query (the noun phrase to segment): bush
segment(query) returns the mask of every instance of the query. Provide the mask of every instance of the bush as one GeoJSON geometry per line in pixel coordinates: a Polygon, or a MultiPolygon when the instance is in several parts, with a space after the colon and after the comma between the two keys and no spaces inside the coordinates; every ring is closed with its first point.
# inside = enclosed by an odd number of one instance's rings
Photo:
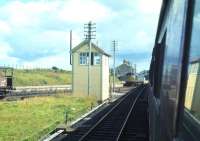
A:
{"type": "Polygon", "coordinates": [[[55,66],[53,66],[52,69],[53,70],[56,72],[59,71],[59,70],[60,69],[55,66]]]}

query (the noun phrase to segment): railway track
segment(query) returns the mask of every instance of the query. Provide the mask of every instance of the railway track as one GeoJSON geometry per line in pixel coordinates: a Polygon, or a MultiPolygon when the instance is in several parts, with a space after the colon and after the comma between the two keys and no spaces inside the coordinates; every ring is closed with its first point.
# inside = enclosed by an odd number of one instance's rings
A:
{"type": "Polygon", "coordinates": [[[56,95],[58,93],[62,93],[62,92],[66,93],[70,91],[53,91],[47,92],[49,91],[45,92],[40,92],[36,91],[38,92],[24,92],[19,94],[15,94],[14,92],[14,94],[12,93],[6,94],[8,95],[3,95],[2,98],[25,98],[39,96],[45,96],[56,95]]]}
{"type": "Polygon", "coordinates": [[[17,87],[17,89],[13,90],[6,90],[2,93],[6,93],[2,95],[1,94],[1,98],[23,98],[27,97],[42,96],[46,96],[55,94],[60,93],[70,93],[71,91],[71,87],[66,85],[67,86],[43,86],[27,87],[17,87]]]}
{"type": "Polygon", "coordinates": [[[148,141],[148,124],[147,105],[148,105],[147,101],[147,97],[145,94],[145,86],[141,86],[137,88],[130,91],[123,97],[113,106],[105,113],[103,115],[99,120],[94,123],[92,127],[83,127],[78,130],[78,132],[76,132],[70,135],[70,132],[67,138],[64,140],[77,141],[128,141],[148,141]]]}
{"type": "Polygon", "coordinates": [[[148,141],[149,136],[148,131],[148,114],[147,110],[148,106],[148,100],[147,102],[148,96],[148,95],[144,93],[144,94],[141,95],[135,103],[133,107],[130,111],[129,115],[127,117],[126,121],[124,122],[124,126],[123,126],[119,135],[117,139],[117,141],[148,141]]]}
{"type": "Polygon", "coordinates": [[[81,141],[112,141],[119,140],[123,131],[125,124],[127,124],[127,119],[129,119],[129,117],[138,99],[141,95],[145,88],[141,87],[138,87],[134,92],[130,92],[125,99],[113,108],[98,122],[83,136],[78,140],[81,141]]]}
{"type": "MultiPolygon", "coordinates": [[[[95,113],[85,119],[82,119],[85,121],[82,123],[77,125],[77,124],[71,126],[72,130],[73,129],[72,131],[68,131],[64,134],[59,136],[52,140],[53,141],[76,141],[78,140],[95,124],[106,114],[110,111],[110,109],[116,105],[117,103],[121,101],[121,99],[127,95],[124,95],[122,96],[118,99],[117,99],[114,101],[110,103],[106,104],[104,108],[102,108],[95,113]]],[[[131,88],[134,89],[136,88],[131,88]]]]}

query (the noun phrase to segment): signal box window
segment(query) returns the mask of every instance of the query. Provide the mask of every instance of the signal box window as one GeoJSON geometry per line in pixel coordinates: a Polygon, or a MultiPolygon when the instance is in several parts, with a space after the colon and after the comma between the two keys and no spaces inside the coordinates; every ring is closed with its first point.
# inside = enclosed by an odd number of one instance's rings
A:
{"type": "Polygon", "coordinates": [[[99,65],[100,63],[100,54],[98,53],[94,53],[94,65],[99,65]]]}
{"type": "MultiPolygon", "coordinates": [[[[91,52],[91,65],[99,65],[100,63],[101,58],[100,60],[100,54],[95,52],[91,52]]],[[[87,65],[88,64],[89,52],[81,52],[80,55],[80,65],[87,65]]]]}
{"type": "Polygon", "coordinates": [[[88,63],[89,53],[87,52],[81,52],[80,55],[80,65],[87,65],[88,63]]]}

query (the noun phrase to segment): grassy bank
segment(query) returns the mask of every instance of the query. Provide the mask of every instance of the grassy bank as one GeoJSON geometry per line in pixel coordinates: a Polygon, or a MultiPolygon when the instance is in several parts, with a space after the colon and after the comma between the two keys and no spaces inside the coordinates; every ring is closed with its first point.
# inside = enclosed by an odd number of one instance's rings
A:
{"type": "Polygon", "coordinates": [[[38,140],[40,137],[56,127],[56,125],[64,121],[66,112],[68,117],[72,120],[78,117],[90,109],[91,103],[96,101],[92,98],[80,98],[71,96],[61,95],[52,97],[38,97],[26,99],[22,101],[5,102],[1,101],[0,104],[0,141],[7,141],[30,140],[38,140]]]}
{"type": "Polygon", "coordinates": [[[56,71],[49,69],[31,69],[29,70],[14,70],[14,86],[33,86],[50,85],[63,85],[70,84],[71,82],[71,73],[70,71],[60,70],[56,71]]]}
{"type": "MultiPolygon", "coordinates": [[[[31,69],[25,70],[19,69],[15,69],[14,72],[14,81],[13,79],[14,86],[36,86],[53,85],[64,85],[71,84],[71,78],[72,76],[71,71],[61,70],[56,71],[51,69],[31,69]]],[[[116,76],[115,78],[115,82],[116,84],[120,84],[121,82],[116,76]]],[[[110,74],[110,82],[112,82],[113,78],[112,74],[111,76],[110,74]]]]}

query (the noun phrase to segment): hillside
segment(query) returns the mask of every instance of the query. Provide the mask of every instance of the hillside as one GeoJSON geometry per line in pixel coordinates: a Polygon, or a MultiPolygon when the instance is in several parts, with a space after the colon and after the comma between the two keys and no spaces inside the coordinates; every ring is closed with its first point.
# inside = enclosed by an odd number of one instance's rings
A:
{"type": "Polygon", "coordinates": [[[24,70],[18,69],[16,70],[15,68],[14,73],[14,81],[13,79],[14,86],[33,86],[50,85],[62,85],[71,84],[71,71],[61,70],[57,70],[57,71],[49,69],[32,69],[24,70]]]}

